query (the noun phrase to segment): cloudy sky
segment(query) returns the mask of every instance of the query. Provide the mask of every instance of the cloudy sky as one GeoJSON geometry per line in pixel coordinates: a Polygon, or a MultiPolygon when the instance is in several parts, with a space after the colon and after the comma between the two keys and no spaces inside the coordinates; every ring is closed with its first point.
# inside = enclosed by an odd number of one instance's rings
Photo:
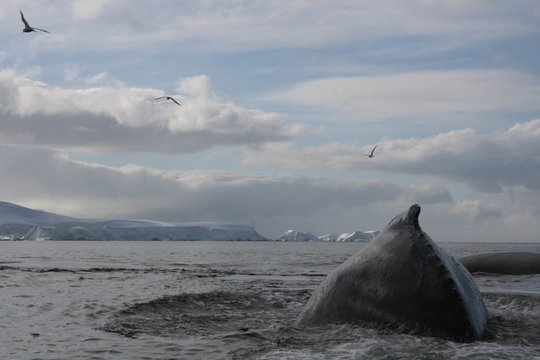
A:
{"type": "Polygon", "coordinates": [[[422,206],[421,226],[435,241],[540,241],[540,2],[533,0],[413,0],[349,1],[153,0],[82,0],[62,1],[2,0],[0,12],[0,200],[67,215],[83,217],[141,218],[176,222],[213,221],[252,224],[264,237],[277,237],[290,228],[318,235],[380,229],[397,214],[416,202],[422,206]],[[21,9],[31,25],[52,33],[22,33],[21,9]],[[153,98],[173,95],[183,106],[153,98]],[[376,144],[375,158],[365,157],[376,144]]]}

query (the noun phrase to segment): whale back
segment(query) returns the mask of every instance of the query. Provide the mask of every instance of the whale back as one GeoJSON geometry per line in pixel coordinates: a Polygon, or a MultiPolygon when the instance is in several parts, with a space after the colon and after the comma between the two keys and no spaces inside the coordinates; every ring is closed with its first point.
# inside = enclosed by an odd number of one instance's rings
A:
{"type": "Polygon", "coordinates": [[[414,204],[406,211],[395,217],[375,239],[333,271],[321,284],[306,304],[297,321],[298,325],[318,325],[343,322],[387,324],[412,329],[427,330],[433,334],[466,339],[481,338],[487,322],[487,313],[480,293],[472,277],[462,264],[446,253],[420,228],[419,222],[420,206],[414,204]]]}
{"type": "Polygon", "coordinates": [[[540,253],[522,252],[499,252],[495,253],[487,253],[470,255],[457,259],[472,273],[479,272],[497,274],[526,275],[533,274],[540,274],[540,253]]]}

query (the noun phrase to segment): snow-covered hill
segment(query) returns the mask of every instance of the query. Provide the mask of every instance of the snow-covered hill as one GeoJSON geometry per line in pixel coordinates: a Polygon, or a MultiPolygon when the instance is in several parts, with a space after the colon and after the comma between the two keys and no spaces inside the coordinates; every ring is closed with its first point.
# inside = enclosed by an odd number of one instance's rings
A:
{"type": "Polygon", "coordinates": [[[0,240],[137,240],[266,240],[252,226],[206,222],[192,223],[171,223],[143,220],[107,220],[79,219],[27,208],[7,202],[0,202],[0,240]]]}
{"type": "Polygon", "coordinates": [[[77,221],[77,219],[66,216],[51,213],[39,210],[36,210],[24,207],[8,202],[0,201],[0,225],[13,224],[49,225],[66,222],[77,221]]]}
{"type": "Polygon", "coordinates": [[[316,236],[308,232],[302,232],[293,230],[289,230],[286,232],[278,238],[276,239],[277,241],[296,242],[316,241],[320,241],[320,239],[316,236]]]}
{"type": "Polygon", "coordinates": [[[318,237],[308,232],[302,232],[294,230],[288,230],[288,231],[275,240],[280,241],[288,241],[292,242],[311,241],[338,242],[369,242],[376,237],[379,231],[355,231],[352,233],[345,233],[340,235],[334,234],[329,234],[318,237]]]}
{"type": "Polygon", "coordinates": [[[340,235],[336,240],[336,241],[341,242],[368,242],[375,238],[379,231],[365,231],[367,232],[359,231],[355,231],[352,233],[345,233],[340,235]]]}
{"type": "Polygon", "coordinates": [[[338,238],[341,235],[331,233],[329,234],[323,235],[318,237],[320,241],[331,242],[335,242],[338,238]]]}
{"type": "MultiPolygon", "coordinates": [[[[37,241],[50,240],[253,240],[257,241],[268,240],[259,234],[253,227],[245,225],[208,222],[174,223],[146,220],[120,219],[85,219],[70,217],[24,207],[14,204],[0,201],[0,240],[33,240],[37,241]]],[[[289,230],[275,240],[290,242],[313,242],[317,241],[336,242],[370,242],[379,232],[377,231],[356,231],[352,233],[336,234],[328,234],[319,237],[311,233],[289,230]]]]}

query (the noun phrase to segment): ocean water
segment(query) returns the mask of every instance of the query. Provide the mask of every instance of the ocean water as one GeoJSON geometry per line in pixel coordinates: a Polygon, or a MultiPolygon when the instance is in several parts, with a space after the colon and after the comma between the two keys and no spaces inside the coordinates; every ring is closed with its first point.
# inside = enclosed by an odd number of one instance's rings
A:
{"type": "MultiPolygon", "coordinates": [[[[461,343],[439,338],[398,333],[355,325],[337,325],[304,329],[295,328],[294,321],[312,292],[326,275],[364,245],[356,243],[209,242],[208,242],[0,242],[0,359],[529,359],[540,359],[540,275],[506,276],[474,275],[490,314],[489,337],[481,341],[461,343]]],[[[540,251],[540,244],[450,244],[440,244],[450,254],[456,256],[495,251],[540,251]]]]}

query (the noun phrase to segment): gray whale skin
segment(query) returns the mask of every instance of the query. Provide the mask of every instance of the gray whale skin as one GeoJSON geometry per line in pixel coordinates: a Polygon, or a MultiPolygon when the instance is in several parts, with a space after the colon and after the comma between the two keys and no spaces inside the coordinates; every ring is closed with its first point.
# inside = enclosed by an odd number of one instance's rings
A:
{"type": "Polygon", "coordinates": [[[413,205],[406,211],[395,217],[377,237],[326,277],[305,305],[296,322],[297,326],[321,325],[344,322],[387,326],[405,331],[419,331],[430,335],[446,337],[458,340],[472,340],[482,338],[487,324],[488,314],[480,293],[471,275],[464,266],[442,250],[420,227],[418,221],[421,206],[413,205]]]}
{"type": "Polygon", "coordinates": [[[478,272],[498,274],[520,275],[533,274],[540,274],[540,254],[528,252],[501,252],[499,253],[487,253],[471,255],[459,258],[459,260],[471,273],[478,272]]]}

